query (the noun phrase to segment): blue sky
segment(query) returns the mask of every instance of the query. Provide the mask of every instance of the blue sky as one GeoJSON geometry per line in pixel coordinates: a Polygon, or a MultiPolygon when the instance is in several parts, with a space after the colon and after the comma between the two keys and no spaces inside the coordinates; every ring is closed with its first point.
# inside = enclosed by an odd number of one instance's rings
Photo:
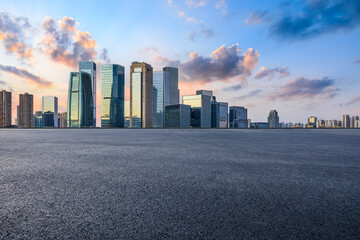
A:
{"type": "MultiPolygon", "coordinates": [[[[153,65],[155,71],[167,65],[176,66],[180,68],[180,95],[193,94],[198,89],[212,89],[219,101],[228,101],[230,105],[247,106],[251,121],[266,121],[269,110],[278,109],[281,121],[304,122],[311,114],[323,119],[340,119],[342,114],[360,115],[360,1],[354,0],[263,1],[197,0],[128,1],[1,1],[0,32],[0,89],[13,90],[13,109],[17,108],[18,94],[26,91],[35,95],[35,110],[41,110],[41,96],[54,95],[59,97],[60,111],[66,111],[67,90],[69,72],[77,69],[76,62],[80,60],[93,60],[99,64],[109,61],[126,67],[127,90],[129,86],[129,67],[132,61],[145,61],[153,65]]],[[[100,89],[97,102],[100,103],[100,89]]]]}

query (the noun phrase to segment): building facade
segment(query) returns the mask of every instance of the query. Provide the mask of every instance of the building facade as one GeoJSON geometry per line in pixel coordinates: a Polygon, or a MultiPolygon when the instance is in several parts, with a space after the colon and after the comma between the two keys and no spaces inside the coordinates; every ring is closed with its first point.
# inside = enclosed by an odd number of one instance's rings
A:
{"type": "Polygon", "coordinates": [[[12,118],[12,93],[4,90],[3,90],[1,91],[0,92],[0,128],[3,127],[9,127],[11,126],[12,118]]]}
{"type": "Polygon", "coordinates": [[[279,123],[279,119],[278,112],[275,110],[271,110],[269,114],[268,119],[269,128],[278,128],[280,127],[279,123]]]}
{"type": "Polygon", "coordinates": [[[168,96],[169,102],[164,106],[170,105],[174,105],[179,104],[179,98],[178,79],[178,68],[170,67],[164,67],[163,70],[164,73],[168,73],[169,81],[169,89],[168,87],[169,94],[168,92],[169,98],[168,96]]]}
{"type": "Polygon", "coordinates": [[[229,127],[232,128],[248,128],[249,123],[248,116],[248,112],[246,108],[241,106],[231,106],[229,109],[229,127]]]}
{"type": "Polygon", "coordinates": [[[43,126],[46,127],[59,127],[58,124],[58,98],[53,96],[43,96],[42,99],[42,112],[43,114],[47,112],[52,112],[54,116],[53,117],[53,121],[51,122],[47,121],[43,121],[43,126]]]}
{"type": "Polygon", "coordinates": [[[93,97],[92,88],[92,78],[90,74],[85,72],[71,72],[69,82],[68,102],[67,121],[67,126],[71,128],[93,127],[94,125],[93,97]]]}
{"type": "MultiPolygon", "coordinates": [[[[43,127],[53,127],[51,128],[55,127],[54,124],[55,120],[55,116],[54,112],[48,111],[42,113],[42,117],[43,127]]],[[[56,119],[56,122],[58,122],[58,119],[56,119]]]]}
{"type": "Polygon", "coordinates": [[[350,119],[350,128],[357,128],[356,125],[357,120],[359,120],[359,116],[352,116],[350,119]]]}
{"type": "Polygon", "coordinates": [[[33,95],[26,93],[24,94],[19,94],[19,99],[18,118],[18,126],[21,128],[30,128],[34,127],[33,107],[33,95]]]}
{"type": "Polygon", "coordinates": [[[348,115],[343,115],[342,118],[342,128],[350,128],[350,116],[348,115]]]}
{"type": "Polygon", "coordinates": [[[102,64],[101,67],[101,127],[110,128],[120,127],[124,127],[124,90],[125,86],[124,79],[124,67],[116,64],[102,64]]]}
{"type": "Polygon", "coordinates": [[[59,113],[58,116],[59,123],[58,124],[60,128],[67,128],[67,112],[62,112],[64,113],[59,113]]]}
{"type": "Polygon", "coordinates": [[[124,107],[124,126],[125,128],[129,128],[130,126],[130,102],[128,99],[126,102],[125,100],[124,107]]]}
{"type": "Polygon", "coordinates": [[[193,95],[183,96],[183,104],[191,106],[191,127],[196,128],[210,128],[211,126],[211,104],[212,93],[210,90],[211,94],[204,91],[206,90],[200,90],[202,91],[197,91],[197,95],[193,95]]]}
{"type": "Polygon", "coordinates": [[[133,62],[130,68],[130,128],[152,128],[153,112],[153,69],[150,64],[145,63],[133,62]]]}
{"type": "Polygon", "coordinates": [[[189,105],[179,104],[175,104],[177,105],[169,105],[165,107],[165,128],[190,128],[190,124],[191,108],[189,105]]]}
{"type": "Polygon", "coordinates": [[[156,71],[158,72],[153,72],[153,127],[156,128],[164,128],[165,106],[166,106],[170,104],[170,83],[169,72],[163,71],[156,71]]]}
{"type": "MultiPolygon", "coordinates": [[[[96,75],[96,65],[94,62],[90,61],[82,61],[80,62],[79,63],[79,68],[80,78],[84,77],[89,78],[89,74],[90,76],[90,82],[92,95],[91,100],[91,102],[86,103],[90,105],[92,105],[91,106],[93,113],[88,115],[90,116],[91,114],[92,118],[92,121],[87,120],[87,127],[96,127],[96,75]],[[82,73],[88,73],[86,74],[80,74],[82,73]]],[[[81,82],[87,82],[88,80],[87,78],[85,81],[81,80],[81,82]]]]}
{"type": "Polygon", "coordinates": [[[228,128],[228,103],[226,102],[219,102],[219,128],[228,128]]]}
{"type": "Polygon", "coordinates": [[[36,111],[34,115],[34,127],[37,128],[42,128],[43,126],[43,124],[42,111],[36,111]]]}

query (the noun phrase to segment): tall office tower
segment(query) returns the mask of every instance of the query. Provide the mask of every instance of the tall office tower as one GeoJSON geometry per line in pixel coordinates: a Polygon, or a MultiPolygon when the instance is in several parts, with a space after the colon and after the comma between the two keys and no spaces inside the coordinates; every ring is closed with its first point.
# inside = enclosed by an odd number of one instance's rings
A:
{"type": "Polygon", "coordinates": [[[350,128],[350,116],[348,115],[343,115],[342,118],[342,128],[350,128]]]}
{"type": "Polygon", "coordinates": [[[178,79],[178,68],[170,67],[165,67],[164,66],[163,71],[168,73],[169,79],[169,103],[164,106],[179,104],[179,98],[178,79]]]}
{"type": "Polygon", "coordinates": [[[4,90],[0,91],[0,127],[7,127],[11,126],[12,116],[12,93],[4,90]]]}
{"type": "Polygon", "coordinates": [[[19,104],[18,119],[18,123],[19,127],[24,128],[29,128],[34,127],[33,108],[33,95],[26,93],[24,94],[19,94],[19,104]]]}
{"type": "Polygon", "coordinates": [[[269,128],[279,128],[279,119],[278,112],[275,110],[271,110],[269,114],[268,119],[269,128]]]}
{"type": "Polygon", "coordinates": [[[229,109],[229,127],[232,128],[248,128],[249,124],[249,122],[247,114],[247,110],[245,107],[237,106],[231,106],[229,109]]]}
{"type": "Polygon", "coordinates": [[[152,128],[153,112],[153,69],[150,64],[145,63],[133,62],[130,68],[130,128],[152,128]]]}
{"type": "Polygon", "coordinates": [[[360,120],[357,120],[355,123],[355,128],[360,128],[360,120]]]}
{"type": "Polygon", "coordinates": [[[316,128],[324,128],[325,126],[325,121],[321,119],[318,119],[316,123],[316,128]]]}
{"type": "Polygon", "coordinates": [[[126,100],[124,104],[124,126],[125,128],[129,128],[130,126],[130,101],[128,100],[126,100]]]}
{"type": "Polygon", "coordinates": [[[180,104],[176,104],[174,105],[169,105],[165,107],[165,128],[190,128],[190,124],[191,108],[189,105],[180,104]]]}
{"type": "Polygon", "coordinates": [[[68,104],[67,126],[71,128],[88,127],[93,127],[94,125],[93,97],[92,88],[92,78],[91,74],[84,72],[79,73],[75,72],[71,72],[69,81],[68,104]]]}
{"type": "Polygon", "coordinates": [[[357,116],[352,116],[350,119],[350,128],[356,128],[355,125],[357,120],[359,120],[359,117],[357,116]]]}
{"type": "MultiPolygon", "coordinates": [[[[92,115],[93,119],[90,125],[86,127],[96,127],[96,65],[94,62],[90,61],[86,61],[84,62],[79,62],[79,73],[85,72],[86,73],[90,74],[91,81],[92,99],[91,106],[93,110],[93,111],[92,115]]],[[[82,76],[84,75],[80,75],[80,79],[82,76]]]]}
{"type": "Polygon", "coordinates": [[[211,104],[212,92],[210,91],[200,90],[202,91],[197,91],[197,95],[193,95],[183,96],[183,101],[182,99],[183,104],[192,106],[191,107],[191,126],[195,128],[210,128],[211,126],[211,104]]]}
{"type": "Polygon", "coordinates": [[[312,116],[308,118],[308,126],[316,127],[317,125],[316,126],[317,121],[317,117],[312,116]]]}
{"type": "Polygon", "coordinates": [[[106,128],[124,127],[124,90],[125,86],[124,79],[124,67],[116,64],[102,64],[101,67],[101,127],[106,128]]]}
{"type": "Polygon", "coordinates": [[[43,96],[42,99],[42,113],[49,112],[53,113],[53,118],[52,123],[50,119],[46,119],[46,121],[43,121],[43,126],[46,127],[58,127],[58,98],[53,96],[43,96]]]}
{"type": "Polygon", "coordinates": [[[64,113],[59,113],[58,117],[59,119],[59,124],[58,124],[60,128],[67,128],[67,112],[62,112],[64,113]]]}
{"type": "Polygon", "coordinates": [[[228,128],[228,103],[226,102],[219,102],[219,128],[228,128]]]}
{"type": "Polygon", "coordinates": [[[164,126],[164,122],[165,106],[171,105],[170,104],[170,85],[169,72],[163,71],[157,71],[153,73],[153,127],[156,128],[163,128],[164,126]]]}
{"type": "MultiPolygon", "coordinates": [[[[43,127],[54,127],[55,119],[54,121],[55,117],[55,116],[54,112],[48,111],[42,113],[43,127]]],[[[56,122],[58,122],[58,119],[56,119],[56,122]]]]}
{"type": "Polygon", "coordinates": [[[211,128],[219,128],[219,118],[220,106],[218,102],[217,103],[216,98],[217,97],[213,96],[211,98],[211,128]]]}
{"type": "Polygon", "coordinates": [[[34,115],[34,127],[37,128],[42,128],[43,126],[43,124],[42,111],[36,111],[34,115]]]}

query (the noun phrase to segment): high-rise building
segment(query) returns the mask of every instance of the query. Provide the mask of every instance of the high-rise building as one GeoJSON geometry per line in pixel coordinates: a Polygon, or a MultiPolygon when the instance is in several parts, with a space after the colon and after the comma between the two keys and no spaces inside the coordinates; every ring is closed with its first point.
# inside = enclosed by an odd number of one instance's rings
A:
{"type": "Polygon", "coordinates": [[[311,116],[308,118],[308,126],[311,127],[316,127],[317,125],[316,126],[317,122],[317,117],[311,116]]]}
{"type": "Polygon", "coordinates": [[[360,128],[360,120],[356,120],[354,128],[360,128]]]}
{"type": "MultiPolygon", "coordinates": [[[[80,73],[84,72],[90,74],[91,82],[90,80],[91,84],[92,99],[91,103],[87,103],[90,104],[91,104],[91,108],[93,109],[93,113],[91,115],[93,119],[88,127],[96,127],[96,65],[94,62],[90,61],[82,61],[80,62],[79,63],[79,73],[80,73]]],[[[83,78],[81,77],[86,76],[87,79],[88,77],[88,75],[84,75],[80,74],[80,78],[83,78]]],[[[81,80],[81,82],[85,82],[83,81],[81,80]]]]}
{"type": "Polygon", "coordinates": [[[228,128],[228,103],[226,102],[219,102],[219,128],[228,128]]]}
{"type": "Polygon", "coordinates": [[[229,127],[232,128],[248,128],[249,124],[249,120],[247,115],[247,110],[245,107],[239,106],[230,106],[229,111],[229,127]]]}
{"type": "Polygon", "coordinates": [[[169,72],[165,71],[157,71],[153,73],[153,127],[156,128],[163,128],[164,126],[164,122],[165,106],[168,106],[170,103],[170,83],[169,72]]]}
{"type": "MultiPolygon", "coordinates": [[[[43,127],[54,127],[55,121],[55,116],[54,112],[48,111],[47,112],[43,112],[42,115],[43,127]]],[[[58,120],[56,117],[56,122],[58,122],[58,120]]]]}
{"type": "Polygon", "coordinates": [[[24,94],[19,94],[19,100],[18,119],[18,126],[22,128],[29,128],[34,127],[33,107],[33,95],[26,93],[24,94]]]}
{"type": "Polygon", "coordinates": [[[356,125],[356,121],[359,120],[359,116],[352,116],[350,119],[350,128],[356,128],[355,125],[356,125]]]}
{"type": "MultiPolygon", "coordinates": [[[[169,77],[169,102],[168,104],[167,102],[165,106],[179,104],[179,98],[178,79],[178,68],[170,67],[164,67],[163,69],[164,73],[167,72],[169,77]]],[[[167,94],[166,91],[165,94],[167,94]]]]}
{"type": "Polygon", "coordinates": [[[177,104],[175,105],[169,105],[165,107],[165,128],[190,128],[190,123],[191,107],[188,105],[181,104],[177,104]]]}
{"type": "Polygon", "coordinates": [[[71,128],[88,127],[94,127],[94,119],[93,115],[94,113],[93,108],[92,77],[89,73],[85,72],[78,73],[76,72],[70,72],[69,88],[68,97],[67,126],[71,128]]]}
{"type": "Polygon", "coordinates": [[[67,112],[62,112],[64,113],[60,113],[58,114],[59,124],[58,124],[60,128],[67,128],[67,112]]]}
{"type": "Polygon", "coordinates": [[[43,126],[46,127],[58,127],[58,98],[53,96],[43,96],[42,99],[42,111],[43,115],[45,112],[52,112],[54,116],[53,117],[53,122],[51,123],[49,119],[45,119],[48,121],[43,121],[43,126]]]}
{"type": "Polygon", "coordinates": [[[271,110],[269,114],[268,119],[269,128],[279,128],[279,119],[278,112],[275,110],[271,110]]]}
{"type": "Polygon", "coordinates": [[[126,100],[124,106],[124,126],[125,128],[129,128],[130,126],[130,101],[128,100],[126,100]]]}
{"type": "Polygon", "coordinates": [[[200,90],[199,92],[198,90],[196,95],[193,95],[183,96],[183,101],[182,99],[183,104],[192,106],[191,107],[191,126],[195,128],[210,128],[211,126],[211,105],[212,91],[200,90]]]}
{"type": "Polygon", "coordinates": [[[150,64],[145,63],[133,62],[130,68],[130,128],[152,128],[153,112],[153,69],[150,64]]]}
{"type": "Polygon", "coordinates": [[[0,127],[7,127],[11,126],[12,116],[12,93],[4,90],[0,91],[0,127]]]}
{"type": "Polygon", "coordinates": [[[342,128],[350,128],[350,116],[348,115],[343,115],[342,118],[342,128]]]}
{"type": "Polygon", "coordinates": [[[34,115],[34,127],[37,128],[42,128],[43,126],[43,124],[42,111],[36,111],[34,115]]]}
{"type": "Polygon", "coordinates": [[[219,119],[220,111],[220,104],[216,101],[216,97],[214,96],[212,96],[211,99],[211,128],[219,128],[219,123],[220,117],[219,119]]]}
{"type": "Polygon", "coordinates": [[[101,127],[110,128],[120,127],[124,127],[124,90],[125,86],[124,79],[124,67],[116,64],[102,64],[101,67],[101,127]]]}

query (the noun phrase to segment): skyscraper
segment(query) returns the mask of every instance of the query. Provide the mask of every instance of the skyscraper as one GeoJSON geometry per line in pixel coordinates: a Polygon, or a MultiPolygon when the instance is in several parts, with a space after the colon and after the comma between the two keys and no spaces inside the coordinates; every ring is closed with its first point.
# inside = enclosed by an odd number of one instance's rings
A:
{"type": "Polygon", "coordinates": [[[69,81],[68,104],[68,115],[67,126],[71,128],[86,127],[94,127],[94,122],[93,100],[92,85],[92,78],[90,74],[85,72],[78,73],[76,72],[71,72],[69,81]]]}
{"type": "Polygon", "coordinates": [[[219,128],[228,128],[228,103],[226,102],[219,102],[219,128]]]}
{"type": "Polygon", "coordinates": [[[116,64],[102,64],[101,67],[101,127],[124,127],[124,87],[125,89],[124,80],[124,67],[116,64]]]}
{"type": "Polygon", "coordinates": [[[220,104],[216,101],[216,97],[214,96],[212,96],[211,99],[211,128],[219,128],[219,120],[220,120],[219,116],[220,108],[220,104]]]}
{"type": "Polygon", "coordinates": [[[247,110],[245,107],[239,106],[230,106],[229,111],[229,127],[232,128],[248,128],[249,122],[247,114],[247,110]]]}
{"type": "Polygon", "coordinates": [[[191,107],[191,126],[195,128],[210,128],[211,126],[211,105],[212,91],[201,90],[196,92],[198,94],[194,95],[183,96],[183,104],[192,106],[191,107]]]}
{"type": "Polygon", "coordinates": [[[34,127],[33,107],[33,95],[26,93],[24,94],[19,94],[19,101],[18,120],[18,126],[22,128],[29,128],[34,127]]]}
{"type": "MultiPolygon", "coordinates": [[[[91,107],[93,110],[92,117],[93,119],[91,123],[88,127],[96,127],[96,65],[94,62],[90,61],[81,61],[83,62],[79,62],[79,73],[85,72],[86,73],[90,74],[91,81],[91,85],[92,97],[91,107]]],[[[80,78],[82,78],[82,76],[86,76],[87,77],[86,75],[81,75],[80,73],[80,78]]]]}
{"type": "Polygon", "coordinates": [[[34,115],[34,127],[37,128],[42,128],[43,126],[43,124],[42,111],[36,111],[34,115]]]}
{"type": "Polygon", "coordinates": [[[8,92],[4,90],[2,91],[0,91],[0,127],[7,127],[11,126],[12,116],[12,96],[11,92],[8,92]]]}
{"type": "Polygon", "coordinates": [[[350,128],[350,116],[348,115],[343,115],[342,118],[342,128],[350,128]]]}
{"type": "MultiPolygon", "coordinates": [[[[47,118],[46,121],[43,121],[43,126],[46,127],[58,127],[58,98],[53,96],[43,96],[42,99],[42,113],[49,112],[53,113],[53,119],[51,124],[51,120],[47,118]]],[[[49,114],[46,116],[50,116],[49,114]]]]}
{"type": "Polygon", "coordinates": [[[190,128],[190,117],[191,107],[188,105],[180,104],[176,104],[174,105],[169,105],[165,107],[165,128],[190,128]]]}
{"type": "Polygon", "coordinates": [[[168,73],[169,79],[169,103],[165,103],[167,104],[164,106],[179,104],[179,98],[178,79],[178,68],[170,67],[165,67],[164,66],[163,71],[168,73]]]}
{"type": "Polygon", "coordinates": [[[165,106],[169,105],[170,103],[170,85],[169,72],[163,71],[155,71],[157,72],[153,72],[153,127],[156,128],[163,128],[164,126],[164,122],[165,106]]]}
{"type": "Polygon", "coordinates": [[[153,69],[150,64],[145,63],[133,62],[130,68],[130,128],[152,128],[153,112],[153,69]]]}
{"type": "Polygon", "coordinates": [[[352,116],[350,119],[350,128],[357,128],[356,125],[356,121],[360,119],[359,118],[358,116],[352,116]]]}
{"type": "Polygon", "coordinates": [[[279,128],[280,124],[279,126],[279,119],[278,112],[275,110],[271,110],[269,114],[268,119],[269,128],[279,128]]]}
{"type": "Polygon", "coordinates": [[[316,126],[317,122],[317,117],[313,116],[310,116],[308,119],[308,126],[316,127],[317,125],[316,126]]]}

